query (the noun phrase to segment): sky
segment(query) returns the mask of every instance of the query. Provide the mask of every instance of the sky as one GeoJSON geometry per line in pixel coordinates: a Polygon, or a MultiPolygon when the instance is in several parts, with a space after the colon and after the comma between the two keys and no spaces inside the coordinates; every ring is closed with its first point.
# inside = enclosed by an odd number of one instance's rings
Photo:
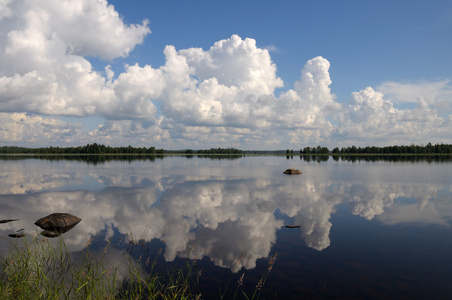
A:
{"type": "Polygon", "coordinates": [[[53,147],[79,146],[94,142],[112,146],[154,147],[168,149],[198,149],[232,147],[247,150],[297,149],[319,145],[329,147],[402,145],[436,143],[452,143],[452,1],[332,1],[284,1],[252,0],[248,1],[66,0],[0,0],[0,146],[53,147]]]}

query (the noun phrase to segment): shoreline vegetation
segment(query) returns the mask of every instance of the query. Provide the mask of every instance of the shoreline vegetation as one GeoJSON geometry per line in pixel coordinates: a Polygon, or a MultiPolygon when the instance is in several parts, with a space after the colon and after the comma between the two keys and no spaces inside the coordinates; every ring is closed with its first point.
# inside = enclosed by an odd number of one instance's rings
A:
{"type": "MultiPolygon", "coordinates": [[[[77,253],[70,253],[62,237],[52,241],[36,234],[30,241],[24,237],[16,243],[11,243],[9,251],[5,255],[0,257],[0,293],[1,299],[204,299],[202,269],[197,268],[196,259],[186,258],[180,263],[162,263],[162,248],[155,253],[151,253],[144,243],[130,240],[130,236],[123,237],[115,247],[110,238],[100,250],[92,249],[92,244],[96,237],[91,237],[88,241],[85,249],[77,253]],[[127,249],[122,249],[126,255],[121,259],[115,259],[113,265],[109,258],[109,252],[125,243],[127,249]]],[[[217,299],[235,299],[240,296],[250,300],[259,299],[268,276],[275,262],[276,252],[269,260],[267,267],[262,273],[257,282],[244,280],[245,270],[232,276],[240,278],[233,282],[229,281],[225,286],[219,283],[217,299]]],[[[189,251],[190,244],[185,251],[189,251]]]]}
{"type": "Polygon", "coordinates": [[[353,146],[340,148],[336,147],[331,150],[326,147],[319,146],[315,147],[305,147],[296,152],[292,149],[282,150],[241,150],[233,148],[215,148],[195,150],[191,149],[175,150],[156,149],[155,147],[134,147],[130,146],[124,147],[113,147],[95,143],[76,147],[51,147],[32,148],[13,146],[4,146],[0,147],[0,155],[63,155],[67,156],[76,155],[160,155],[185,155],[189,156],[216,155],[288,155],[325,155],[323,156],[376,155],[382,156],[391,155],[452,155],[452,144],[442,144],[412,145],[409,146],[399,145],[380,147],[373,146],[359,147],[353,146]]]}

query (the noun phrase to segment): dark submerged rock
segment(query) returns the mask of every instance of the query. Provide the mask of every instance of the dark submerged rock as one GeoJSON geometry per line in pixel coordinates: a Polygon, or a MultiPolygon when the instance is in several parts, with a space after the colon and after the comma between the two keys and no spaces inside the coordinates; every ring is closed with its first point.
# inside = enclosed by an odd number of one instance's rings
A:
{"type": "Polygon", "coordinates": [[[35,224],[44,230],[55,231],[62,233],[66,232],[71,229],[81,221],[81,219],[71,214],[67,213],[53,213],[36,221],[35,224]]]}
{"type": "Polygon", "coordinates": [[[52,238],[53,238],[57,237],[61,235],[61,233],[55,230],[56,231],[52,230],[46,230],[40,233],[40,234],[45,237],[52,238]]]}
{"type": "Polygon", "coordinates": [[[6,223],[16,221],[20,219],[2,219],[4,220],[0,220],[0,225],[2,223],[6,223]]]}
{"type": "Polygon", "coordinates": [[[25,236],[25,234],[23,233],[13,233],[15,234],[10,234],[7,236],[14,238],[20,238],[25,236]]]}
{"type": "Polygon", "coordinates": [[[300,228],[300,226],[298,225],[285,225],[286,228],[300,228]]]}
{"type": "Polygon", "coordinates": [[[67,227],[61,228],[54,230],[46,230],[40,233],[43,236],[50,238],[54,238],[59,236],[67,232],[73,228],[77,223],[67,227]]]}
{"type": "Polygon", "coordinates": [[[288,169],[287,169],[282,173],[290,175],[302,174],[302,172],[297,169],[294,169],[290,168],[288,169]]]}

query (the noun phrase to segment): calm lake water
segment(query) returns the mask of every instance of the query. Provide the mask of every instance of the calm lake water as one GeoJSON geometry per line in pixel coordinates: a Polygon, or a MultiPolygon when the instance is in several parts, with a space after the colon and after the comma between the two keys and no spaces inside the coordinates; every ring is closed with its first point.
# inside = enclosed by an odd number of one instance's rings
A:
{"type": "Polygon", "coordinates": [[[260,299],[448,299],[452,294],[452,161],[447,159],[406,161],[375,160],[305,160],[297,156],[288,159],[284,156],[251,156],[229,159],[171,156],[166,158],[121,160],[107,159],[0,159],[0,219],[20,219],[14,222],[0,224],[0,252],[6,251],[10,240],[7,235],[23,228],[27,236],[41,232],[34,224],[35,220],[54,212],[67,212],[82,218],[81,222],[63,236],[69,250],[75,254],[83,250],[91,236],[98,236],[95,244],[101,249],[110,238],[118,248],[110,253],[113,266],[125,253],[120,245],[126,233],[129,239],[147,241],[149,251],[155,253],[162,247],[162,261],[177,261],[189,255],[202,270],[201,287],[204,299],[215,299],[230,279],[234,288],[239,277],[245,272],[244,289],[253,290],[272,256],[277,253],[276,261],[264,287],[260,299]],[[285,168],[298,168],[303,175],[283,175],[285,168]],[[299,225],[301,228],[287,228],[283,225],[299,225]]]}

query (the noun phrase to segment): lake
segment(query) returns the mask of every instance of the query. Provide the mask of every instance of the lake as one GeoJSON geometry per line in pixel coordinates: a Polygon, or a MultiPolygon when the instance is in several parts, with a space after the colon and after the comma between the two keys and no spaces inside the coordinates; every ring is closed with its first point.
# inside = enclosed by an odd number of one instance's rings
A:
{"type": "Polygon", "coordinates": [[[261,299],[446,299],[452,294],[452,161],[446,157],[429,159],[363,158],[343,159],[275,156],[205,157],[166,156],[141,158],[76,157],[45,159],[22,157],[3,157],[0,161],[0,219],[19,219],[18,221],[0,224],[0,252],[6,252],[11,239],[7,235],[21,230],[31,236],[40,232],[34,221],[53,212],[68,212],[83,220],[70,231],[62,235],[69,250],[74,253],[82,252],[91,236],[96,236],[94,246],[102,250],[106,242],[113,240],[118,250],[111,252],[113,264],[120,260],[125,239],[147,243],[148,250],[156,254],[162,248],[161,261],[178,262],[188,256],[202,271],[200,286],[204,299],[218,299],[219,289],[225,290],[229,280],[233,287],[244,272],[244,291],[252,291],[274,255],[276,260],[262,290],[261,299]],[[284,175],[283,170],[293,167],[302,171],[302,175],[284,175]],[[300,227],[287,229],[286,225],[295,225],[300,227]]]}

